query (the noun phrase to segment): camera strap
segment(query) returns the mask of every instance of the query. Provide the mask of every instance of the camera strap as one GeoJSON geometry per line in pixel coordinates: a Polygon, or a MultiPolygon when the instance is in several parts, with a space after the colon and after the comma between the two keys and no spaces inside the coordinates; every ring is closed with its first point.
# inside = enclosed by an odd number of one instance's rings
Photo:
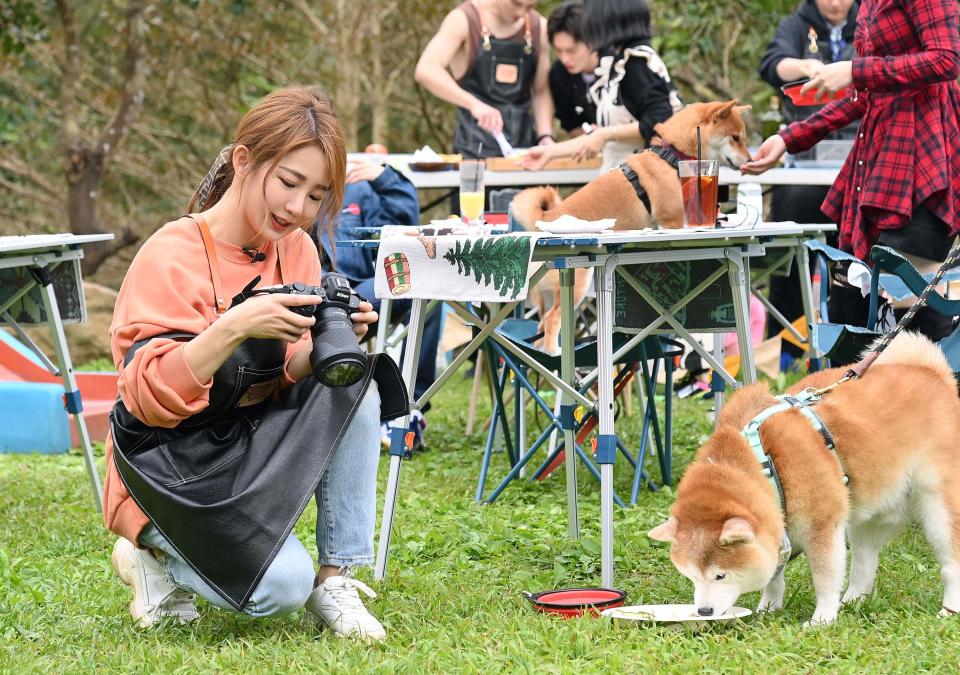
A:
{"type": "Polygon", "coordinates": [[[190,214],[198,226],[204,246],[214,290],[216,311],[217,315],[222,315],[227,309],[224,296],[217,257],[211,233],[205,219],[199,214],[190,214]]]}

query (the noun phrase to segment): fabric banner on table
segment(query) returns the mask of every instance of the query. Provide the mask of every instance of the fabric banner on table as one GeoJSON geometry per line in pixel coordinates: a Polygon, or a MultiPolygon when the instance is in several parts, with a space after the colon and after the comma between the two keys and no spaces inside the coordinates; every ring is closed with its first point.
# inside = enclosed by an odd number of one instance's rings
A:
{"type": "Polygon", "coordinates": [[[399,298],[499,302],[522,300],[526,298],[529,278],[535,270],[530,263],[538,234],[512,234],[477,236],[466,234],[429,236],[415,232],[395,234],[392,228],[383,228],[376,267],[375,291],[378,298],[399,298]]]}

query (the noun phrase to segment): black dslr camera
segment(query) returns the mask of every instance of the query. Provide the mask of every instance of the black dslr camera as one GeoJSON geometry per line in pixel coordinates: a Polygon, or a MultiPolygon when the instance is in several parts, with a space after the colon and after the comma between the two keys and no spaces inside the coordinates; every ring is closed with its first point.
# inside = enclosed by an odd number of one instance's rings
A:
{"type": "Polygon", "coordinates": [[[358,311],[361,298],[353,291],[347,278],[341,274],[331,272],[323,275],[320,287],[299,283],[261,289],[252,288],[261,280],[259,276],[232,300],[234,305],[256,295],[277,293],[321,296],[325,300],[317,305],[291,306],[290,310],[303,316],[314,316],[317,320],[311,330],[313,344],[310,356],[310,363],[315,376],[322,384],[332,387],[348,387],[361,380],[365,374],[367,366],[367,358],[357,341],[350,315],[358,311]]]}

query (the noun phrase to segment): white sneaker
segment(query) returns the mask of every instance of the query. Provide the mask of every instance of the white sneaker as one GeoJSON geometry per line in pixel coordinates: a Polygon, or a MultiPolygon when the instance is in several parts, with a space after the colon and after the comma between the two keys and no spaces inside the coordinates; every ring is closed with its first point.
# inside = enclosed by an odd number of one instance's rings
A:
{"type": "Polygon", "coordinates": [[[358,594],[358,589],[372,599],[377,595],[365,584],[345,574],[328,577],[323,583],[314,588],[305,605],[305,621],[315,624],[324,623],[340,638],[354,637],[366,640],[384,640],[387,634],[379,621],[369,613],[358,594]]]}
{"type": "Polygon", "coordinates": [[[181,623],[187,623],[199,617],[194,601],[195,596],[176,585],[162,563],[153,556],[149,551],[137,548],[125,538],[120,538],[115,544],[112,555],[113,567],[122,581],[134,589],[134,598],[130,605],[130,613],[141,627],[148,627],[164,617],[173,617],[181,623]]]}

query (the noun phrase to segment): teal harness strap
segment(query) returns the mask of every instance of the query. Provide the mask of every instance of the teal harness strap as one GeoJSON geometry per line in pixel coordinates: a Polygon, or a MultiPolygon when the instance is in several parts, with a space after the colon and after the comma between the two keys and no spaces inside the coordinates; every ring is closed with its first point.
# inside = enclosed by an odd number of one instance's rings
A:
{"type": "MultiPolygon", "coordinates": [[[[794,396],[785,395],[777,396],[778,403],[761,411],[745,426],[741,433],[746,439],[764,474],[772,483],[778,498],[782,514],[786,515],[786,505],[784,492],[772,458],[764,450],[759,431],[762,423],[774,415],[792,409],[797,409],[809,420],[814,428],[822,437],[827,447],[839,464],[845,485],[849,483],[849,478],[837,453],[833,436],[810,406],[821,399],[814,389],[807,389],[794,396]]],[[[780,549],[778,572],[792,557],[792,547],[785,530],[780,549]]]]}

